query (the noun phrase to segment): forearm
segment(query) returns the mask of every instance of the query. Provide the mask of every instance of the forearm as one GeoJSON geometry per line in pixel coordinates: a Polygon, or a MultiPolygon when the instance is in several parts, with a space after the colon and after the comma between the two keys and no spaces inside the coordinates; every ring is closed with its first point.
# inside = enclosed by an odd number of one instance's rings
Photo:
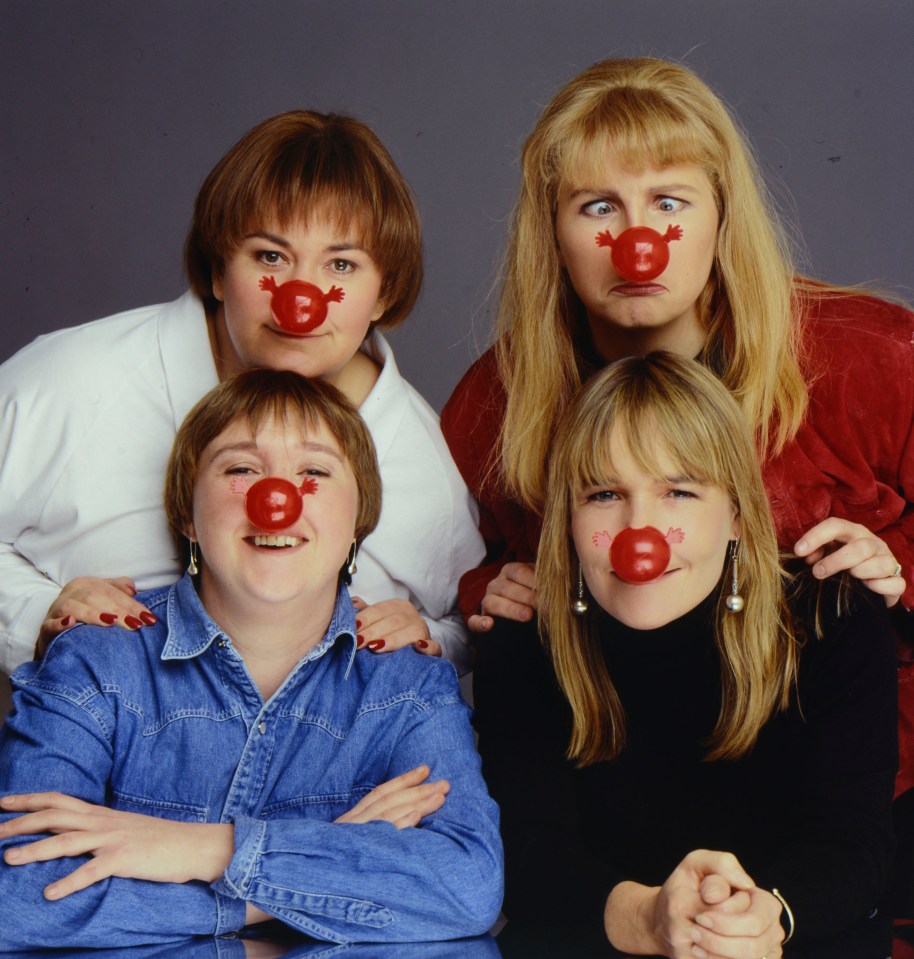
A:
{"type": "MultiPolygon", "coordinates": [[[[30,863],[17,866],[0,864],[0,894],[5,902],[18,904],[5,911],[2,940],[6,948],[105,947],[124,946],[176,941],[192,935],[216,935],[240,929],[245,923],[244,904],[218,894],[203,882],[159,883],[109,877],[60,901],[46,900],[44,890],[50,885],[61,880],[89,857],[77,857],[30,863]]],[[[0,843],[0,850],[21,845],[28,836],[0,843]]]]}
{"type": "Polygon", "coordinates": [[[10,674],[21,664],[33,658],[37,637],[49,607],[60,591],[60,586],[47,578],[26,559],[17,553],[9,543],[0,543],[0,669],[10,674]]]}
{"type": "Polygon", "coordinates": [[[472,652],[469,642],[469,633],[460,614],[455,612],[436,620],[431,618],[427,614],[423,614],[431,639],[439,643],[442,648],[443,656],[453,663],[459,675],[463,675],[470,671],[472,664],[472,652]]]}
{"type": "Polygon", "coordinates": [[[494,808],[466,808],[457,822],[448,818],[446,808],[418,827],[398,830],[388,823],[342,824],[297,820],[241,820],[236,823],[235,855],[223,878],[213,886],[219,892],[245,902],[316,938],[337,942],[437,940],[482,934],[495,922],[501,902],[501,857],[494,808]]]}

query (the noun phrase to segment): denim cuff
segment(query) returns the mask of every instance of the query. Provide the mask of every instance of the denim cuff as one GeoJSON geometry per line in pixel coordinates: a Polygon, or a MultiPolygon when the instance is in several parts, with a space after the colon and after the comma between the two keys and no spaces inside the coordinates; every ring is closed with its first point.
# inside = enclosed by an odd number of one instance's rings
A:
{"type": "Polygon", "coordinates": [[[217,893],[235,900],[242,900],[246,898],[252,881],[256,864],[264,842],[266,830],[266,822],[251,818],[243,817],[234,821],[234,834],[235,852],[222,877],[211,886],[217,893]]]}

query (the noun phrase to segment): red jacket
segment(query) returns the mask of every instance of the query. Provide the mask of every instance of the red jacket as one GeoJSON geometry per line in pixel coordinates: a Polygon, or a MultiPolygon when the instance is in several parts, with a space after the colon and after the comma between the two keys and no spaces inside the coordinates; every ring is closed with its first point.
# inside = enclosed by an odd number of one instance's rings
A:
{"type": "MultiPolygon", "coordinates": [[[[914,610],[914,313],[872,297],[829,295],[813,301],[802,321],[811,370],[810,403],[805,423],[782,454],[765,465],[764,476],[781,545],[787,551],[812,526],[831,515],[860,523],[884,539],[902,567],[907,586],[902,603],[914,610]]],[[[456,464],[480,505],[480,529],[487,546],[485,565],[464,574],[459,585],[460,606],[465,617],[478,612],[487,585],[506,561],[534,562],[540,531],[540,519],[503,494],[493,464],[506,400],[493,351],[489,350],[467,371],[442,412],[441,425],[456,464]]]]}

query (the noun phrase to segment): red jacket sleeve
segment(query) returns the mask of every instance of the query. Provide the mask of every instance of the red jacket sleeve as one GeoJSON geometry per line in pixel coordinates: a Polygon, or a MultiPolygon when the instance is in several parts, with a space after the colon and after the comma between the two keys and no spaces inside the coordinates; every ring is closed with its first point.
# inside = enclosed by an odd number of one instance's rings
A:
{"type": "Polygon", "coordinates": [[[442,411],[441,428],[460,473],[479,505],[479,527],[486,545],[486,555],[482,566],[464,573],[459,582],[459,605],[465,619],[478,612],[488,584],[498,573],[506,562],[534,562],[540,531],[540,521],[505,493],[498,468],[498,446],[505,408],[505,393],[498,374],[494,351],[490,349],[472,365],[459,383],[442,411]]]}
{"type": "Polygon", "coordinates": [[[765,478],[782,548],[789,549],[811,526],[832,515],[863,525],[884,539],[901,565],[908,586],[902,600],[907,609],[914,608],[914,313],[872,297],[832,294],[811,300],[803,322],[810,384],[810,404],[807,418],[793,442],[766,466],[765,478]]]}

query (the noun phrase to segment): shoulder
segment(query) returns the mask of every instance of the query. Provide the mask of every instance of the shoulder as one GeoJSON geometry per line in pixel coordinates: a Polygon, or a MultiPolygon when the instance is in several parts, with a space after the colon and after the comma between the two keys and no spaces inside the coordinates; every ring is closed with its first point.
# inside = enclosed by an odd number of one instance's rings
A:
{"type": "Polygon", "coordinates": [[[170,587],[140,593],[137,598],[159,617],[157,625],[131,630],[117,626],[107,627],[79,624],[54,638],[41,662],[24,664],[12,676],[13,686],[59,696],[77,704],[86,704],[99,693],[118,692],[133,698],[147,685],[144,678],[160,659],[167,633],[165,606],[170,587]]]}
{"type": "Polygon", "coordinates": [[[861,337],[876,340],[884,347],[911,349],[914,332],[914,313],[899,304],[894,304],[873,295],[854,293],[822,287],[813,287],[804,298],[801,309],[801,316],[809,349],[821,343],[854,341],[859,345],[861,337]]]}
{"type": "Polygon", "coordinates": [[[27,395],[33,393],[45,396],[67,392],[83,384],[94,391],[116,379],[130,379],[139,363],[143,362],[156,348],[159,318],[175,304],[161,304],[128,311],[41,336],[17,353],[0,367],[0,390],[7,394],[27,395]]]}
{"type": "Polygon", "coordinates": [[[466,432],[468,427],[488,414],[495,413],[503,416],[505,401],[505,391],[499,373],[497,359],[494,348],[490,348],[471,365],[458,383],[442,411],[442,426],[445,431],[445,435],[449,436],[449,431],[466,432]]]}
{"type": "Polygon", "coordinates": [[[388,654],[374,655],[359,651],[354,658],[351,678],[362,685],[361,711],[398,702],[412,706],[419,711],[465,705],[459,691],[456,669],[448,660],[419,654],[409,647],[388,654]]]}

